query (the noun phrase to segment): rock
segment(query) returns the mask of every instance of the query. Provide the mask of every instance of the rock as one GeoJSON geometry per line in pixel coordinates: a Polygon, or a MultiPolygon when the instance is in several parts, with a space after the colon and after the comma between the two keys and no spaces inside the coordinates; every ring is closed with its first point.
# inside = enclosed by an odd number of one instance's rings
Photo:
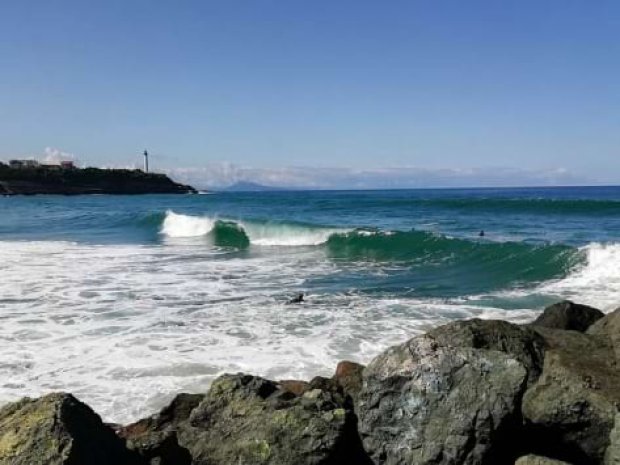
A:
{"type": "Polygon", "coordinates": [[[291,392],[296,396],[301,396],[310,388],[310,384],[308,382],[296,380],[284,380],[279,382],[280,388],[285,391],[291,392]]]}
{"type": "Polygon", "coordinates": [[[528,455],[520,458],[515,462],[515,465],[570,465],[569,463],[562,461],[552,459],[545,457],[533,455],[528,455]]]}
{"type": "Polygon", "coordinates": [[[122,440],[118,438],[112,429],[102,423],[101,418],[87,406],[69,394],[55,393],[36,399],[26,399],[6,405],[0,409],[0,465],[130,465],[141,464],[138,458],[127,450],[122,440]]]}
{"type": "Polygon", "coordinates": [[[260,465],[264,464],[283,465],[332,465],[352,463],[365,463],[351,461],[357,456],[364,457],[351,438],[356,434],[352,415],[332,392],[311,386],[299,396],[290,390],[282,389],[278,383],[254,376],[238,374],[222,376],[214,381],[206,397],[192,412],[188,423],[179,429],[179,442],[191,452],[194,465],[260,465]]]}
{"type": "Polygon", "coordinates": [[[610,434],[610,443],[606,451],[604,461],[604,465],[620,465],[620,414],[616,413],[615,417],[614,426],[610,434]]]}
{"type": "Polygon", "coordinates": [[[614,437],[614,428],[620,403],[620,374],[614,354],[609,341],[606,337],[569,331],[555,330],[541,327],[536,330],[544,336],[548,346],[542,374],[535,384],[524,394],[522,410],[532,437],[532,449],[543,455],[582,464],[602,464],[605,456],[612,456],[619,443],[614,437]]]}
{"type": "Polygon", "coordinates": [[[493,350],[503,352],[522,363],[528,373],[528,383],[535,381],[540,374],[544,359],[545,341],[539,334],[529,328],[498,320],[472,319],[454,322],[435,328],[426,334],[438,342],[437,343],[443,346],[493,350]]]}
{"type": "Polygon", "coordinates": [[[123,437],[134,436],[150,431],[163,431],[169,429],[175,429],[182,422],[188,419],[192,410],[198,406],[205,396],[204,394],[195,394],[181,393],[174,397],[172,401],[157,414],[138,421],[134,423],[120,428],[118,434],[123,437]]]}
{"type": "Polygon", "coordinates": [[[157,465],[191,465],[191,456],[187,450],[178,444],[176,431],[179,425],[188,419],[191,412],[204,398],[204,394],[191,394],[181,393],[174,398],[170,404],[162,409],[158,414],[138,421],[130,425],[118,428],[117,433],[120,437],[125,439],[128,449],[137,452],[148,464],[157,465]]]}
{"type": "Polygon", "coordinates": [[[593,335],[599,335],[608,338],[613,348],[616,357],[616,361],[620,364],[620,308],[618,308],[593,324],[588,330],[587,333],[593,335]]]}
{"type": "Polygon", "coordinates": [[[363,386],[356,403],[360,434],[366,450],[375,463],[385,465],[418,464],[449,465],[512,463],[521,453],[518,442],[513,439],[520,434],[520,401],[527,383],[527,372],[522,363],[509,354],[494,350],[454,346],[440,339],[449,331],[415,337],[403,344],[389,349],[374,359],[363,372],[363,386]]]}
{"type": "Polygon", "coordinates": [[[356,398],[362,386],[362,374],[364,369],[364,365],[349,361],[340,361],[337,366],[336,371],[332,379],[336,384],[342,388],[347,395],[351,396],[352,400],[356,398]]]}
{"type": "Polygon", "coordinates": [[[604,316],[604,313],[597,309],[585,305],[577,304],[567,300],[546,307],[543,312],[531,325],[557,329],[572,330],[581,332],[585,332],[591,325],[604,316]]]}
{"type": "Polygon", "coordinates": [[[191,465],[192,461],[192,457],[187,449],[179,445],[176,432],[172,430],[167,430],[163,431],[149,431],[138,435],[126,437],[127,448],[137,453],[143,459],[146,464],[153,465],[191,465]]]}

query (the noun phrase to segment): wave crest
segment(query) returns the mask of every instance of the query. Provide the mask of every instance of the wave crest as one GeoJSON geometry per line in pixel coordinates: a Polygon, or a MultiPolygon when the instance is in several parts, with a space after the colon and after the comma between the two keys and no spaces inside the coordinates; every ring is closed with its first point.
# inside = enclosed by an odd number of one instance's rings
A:
{"type": "Polygon", "coordinates": [[[541,287],[540,292],[571,298],[577,301],[609,310],[617,307],[620,303],[620,243],[592,243],[578,249],[586,256],[584,262],[563,279],[546,283],[541,287]]]}
{"type": "Polygon", "coordinates": [[[250,244],[264,246],[316,246],[326,243],[332,235],[346,230],[333,228],[287,223],[281,223],[241,221],[214,218],[206,216],[195,216],[178,214],[168,210],[164,219],[160,232],[168,237],[175,238],[208,237],[213,240],[216,245],[227,246],[246,246],[250,244]]]}
{"type": "Polygon", "coordinates": [[[169,237],[176,238],[184,238],[205,236],[213,230],[217,220],[207,217],[198,217],[174,213],[173,211],[167,211],[161,229],[161,233],[169,237]]]}

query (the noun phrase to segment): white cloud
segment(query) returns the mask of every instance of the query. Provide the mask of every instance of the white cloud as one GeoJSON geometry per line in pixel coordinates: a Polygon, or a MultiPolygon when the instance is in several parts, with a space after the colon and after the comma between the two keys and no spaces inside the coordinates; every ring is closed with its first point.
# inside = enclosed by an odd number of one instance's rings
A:
{"type": "Polygon", "coordinates": [[[75,155],[67,152],[62,151],[56,148],[46,147],[44,151],[44,157],[42,160],[43,163],[48,164],[59,164],[63,161],[76,161],[75,155]]]}
{"type": "Polygon", "coordinates": [[[269,186],[289,188],[318,189],[367,189],[400,188],[458,187],[542,186],[580,184],[592,183],[587,178],[574,175],[564,168],[556,168],[545,170],[527,170],[505,167],[479,168],[455,168],[433,169],[414,167],[395,167],[376,169],[286,166],[279,168],[255,168],[236,165],[229,163],[215,163],[203,167],[189,168],[174,168],[167,171],[174,179],[194,185],[199,188],[222,188],[241,182],[250,182],[269,186]]]}

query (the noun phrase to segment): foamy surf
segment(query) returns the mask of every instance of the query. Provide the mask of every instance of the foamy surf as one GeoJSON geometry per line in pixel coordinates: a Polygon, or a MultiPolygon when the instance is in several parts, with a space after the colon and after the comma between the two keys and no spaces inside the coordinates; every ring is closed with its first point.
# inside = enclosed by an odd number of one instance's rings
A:
{"type": "Polygon", "coordinates": [[[601,243],[593,243],[579,249],[586,254],[586,262],[575,269],[564,279],[551,281],[540,286],[540,292],[550,294],[556,294],[573,299],[581,303],[597,306],[604,310],[611,311],[620,305],[620,244],[616,243],[605,244],[601,243]]]}
{"type": "MultiPolygon", "coordinates": [[[[73,392],[102,414],[107,421],[128,422],[164,405],[173,395],[181,391],[204,392],[219,373],[245,371],[276,379],[293,378],[307,379],[317,375],[329,375],[339,360],[348,359],[367,362],[380,351],[441,323],[464,318],[499,318],[517,322],[530,321],[537,311],[518,307],[506,309],[465,297],[456,299],[379,296],[357,292],[329,292],[321,287],[311,288],[312,281],[331,281],[342,272],[351,272],[325,260],[318,248],[286,255],[268,254],[253,257],[214,260],[197,245],[147,246],[102,246],[63,242],[3,242],[0,248],[0,289],[3,323],[0,327],[0,379],[0,402],[13,401],[25,395],[37,396],[55,389],[73,392]],[[307,304],[293,307],[286,305],[287,298],[299,289],[310,289],[307,304]]],[[[574,297],[595,305],[620,300],[618,280],[618,244],[587,246],[587,262],[564,279],[532,289],[530,293],[550,292],[560,297],[574,297]]]]}
{"type": "Polygon", "coordinates": [[[167,211],[161,229],[161,233],[172,238],[184,238],[205,236],[212,231],[218,219],[206,217],[208,216],[200,217],[178,214],[171,211],[167,211]]]}
{"type": "Polygon", "coordinates": [[[250,244],[261,246],[314,246],[326,243],[332,234],[344,233],[350,230],[333,228],[304,226],[295,224],[241,221],[231,219],[179,214],[172,211],[167,211],[161,228],[161,234],[171,238],[186,238],[207,236],[217,228],[233,227],[246,236],[250,244]]]}

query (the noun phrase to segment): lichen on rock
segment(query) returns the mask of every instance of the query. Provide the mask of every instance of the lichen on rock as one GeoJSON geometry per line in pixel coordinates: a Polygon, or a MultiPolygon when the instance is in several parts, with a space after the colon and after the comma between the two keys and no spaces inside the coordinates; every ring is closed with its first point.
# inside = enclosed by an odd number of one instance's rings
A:
{"type": "Polygon", "coordinates": [[[118,438],[112,429],[102,423],[101,418],[86,405],[82,403],[70,394],[55,393],[36,399],[25,399],[5,406],[0,409],[0,465],[141,465],[141,460],[125,448],[122,440],[118,438]]]}

